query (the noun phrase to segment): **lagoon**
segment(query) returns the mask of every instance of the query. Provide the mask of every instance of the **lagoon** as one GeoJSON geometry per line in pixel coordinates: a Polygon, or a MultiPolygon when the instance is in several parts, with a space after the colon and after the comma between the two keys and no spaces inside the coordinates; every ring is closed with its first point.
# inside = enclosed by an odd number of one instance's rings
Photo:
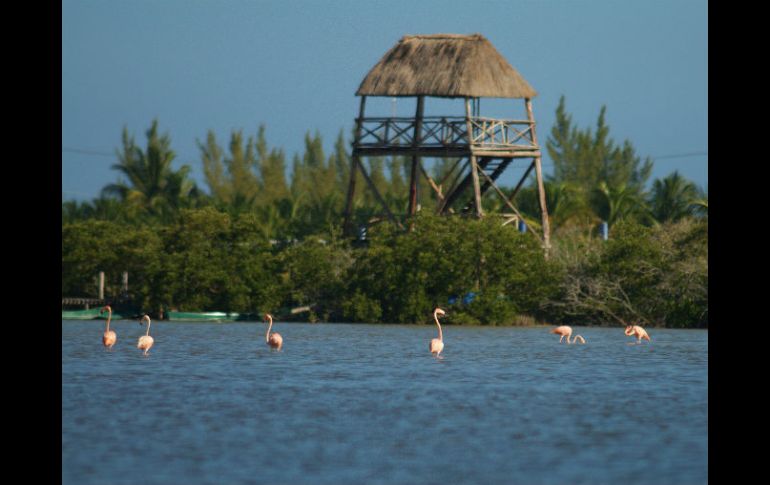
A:
{"type": "Polygon", "coordinates": [[[444,326],[445,347],[440,360],[429,355],[428,342],[437,335],[435,326],[275,323],[273,329],[285,338],[282,352],[271,351],[264,342],[265,323],[174,323],[153,321],[151,333],[156,343],[145,358],[135,342],[147,330],[135,321],[112,321],[118,342],[110,352],[100,345],[104,321],[62,321],[62,484],[441,484],[513,483],[532,484],[706,484],[708,476],[708,331],[647,328],[653,341],[637,345],[621,328],[574,327],[588,342],[584,345],[566,345],[548,331],[551,327],[474,327],[444,326]]]}

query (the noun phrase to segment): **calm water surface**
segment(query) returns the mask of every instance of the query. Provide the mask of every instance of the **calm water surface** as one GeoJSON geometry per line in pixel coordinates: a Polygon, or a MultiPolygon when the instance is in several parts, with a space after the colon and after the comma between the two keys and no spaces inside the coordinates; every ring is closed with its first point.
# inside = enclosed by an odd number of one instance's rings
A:
{"type": "Polygon", "coordinates": [[[574,328],[588,340],[586,345],[563,345],[545,328],[482,328],[445,326],[443,360],[430,356],[427,343],[436,336],[435,326],[367,325],[276,323],[273,328],[285,338],[282,352],[271,351],[264,343],[265,325],[258,323],[207,324],[154,322],[150,330],[156,341],[147,358],[135,346],[145,329],[132,320],[111,323],[119,338],[110,352],[100,345],[104,322],[62,321],[62,483],[67,484],[537,484],[701,484],[707,482],[708,420],[708,331],[649,329],[652,344],[631,345],[622,328],[574,328]]]}

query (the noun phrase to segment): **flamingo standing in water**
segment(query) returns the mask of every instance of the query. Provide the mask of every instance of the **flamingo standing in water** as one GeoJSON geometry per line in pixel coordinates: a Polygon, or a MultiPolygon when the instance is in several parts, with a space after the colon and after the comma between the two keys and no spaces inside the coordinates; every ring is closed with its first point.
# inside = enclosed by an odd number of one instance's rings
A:
{"type": "Polygon", "coordinates": [[[641,339],[646,339],[649,343],[651,340],[647,333],[641,326],[635,325],[627,325],[625,331],[624,330],[625,335],[630,336],[636,336],[638,340],[637,339],[637,343],[641,343],[641,339]]]}
{"type": "Polygon", "coordinates": [[[269,321],[269,326],[265,337],[267,345],[278,350],[280,350],[282,346],[283,340],[280,334],[275,332],[271,334],[270,332],[273,322],[273,317],[269,314],[265,314],[265,318],[269,321]]]}
{"type": "Polygon", "coordinates": [[[575,342],[579,341],[584,344],[586,340],[580,335],[576,335],[570,343],[570,337],[572,333],[572,328],[569,326],[563,325],[565,326],[560,326],[552,330],[550,333],[557,334],[561,335],[560,344],[566,335],[567,340],[567,344],[575,343],[575,342]]]}
{"type": "Polygon", "coordinates": [[[438,327],[438,337],[431,340],[429,347],[431,353],[438,357],[444,347],[442,330],[439,322],[438,315],[442,316],[446,315],[445,311],[437,307],[434,311],[433,314],[434,319],[438,327]]]}
{"type": "Polygon", "coordinates": [[[115,331],[109,329],[110,324],[112,311],[110,306],[107,305],[100,310],[100,315],[106,311],[108,312],[108,316],[106,324],[106,328],[102,338],[103,344],[107,349],[111,349],[116,342],[117,337],[115,331]]]}
{"type": "Polygon", "coordinates": [[[141,326],[146,320],[147,326],[147,333],[143,336],[138,339],[137,348],[144,350],[144,355],[146,356],[149,350],[154,344],[154,339],[149,334],[151,321],[149,316],[146,313],[142,318],[139,323],[141,326]]]}

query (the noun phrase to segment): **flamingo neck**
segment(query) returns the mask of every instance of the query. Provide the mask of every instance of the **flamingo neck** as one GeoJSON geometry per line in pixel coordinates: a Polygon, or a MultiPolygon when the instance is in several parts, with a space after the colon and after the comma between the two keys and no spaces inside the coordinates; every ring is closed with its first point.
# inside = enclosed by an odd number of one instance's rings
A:
{"type": "Polygon", "coordinates": [[[269,338],[270,330],[272,326],[273,322],[272,323],[272,318],[269,318],[269,326],[266,333],[266,342],[269,342],[269,338]]]}
{"type": "Polygon", "coordinates": [[[108,332],[110,328],[111,314],[112,313],[110,309],[108,312],[108,317],[106,325],[106,331],[108,332]]]}
{"type": "Polygon", "coordinates": [[[443,342],[443,336],[441,326],[438,319],[436,314],[434,312],[434,319],[438,327],[438,336],[439,340],[443,342]]]}
{"type": "Polygon", "coordinates": [[[573,344],[578,342],[578,338],[579,339],[583,342],[581,343],[585,343],[585,339],[580,335],[575,335],[572,340],[572,342],[569,341],[569,335],[567,339],[568,344],[573,344]]]}
{"type": "Polygon", "coordinates": [[[149,336],[150,329],[151,319],[147,318],[147,329],[146,336],[149,336]]]}

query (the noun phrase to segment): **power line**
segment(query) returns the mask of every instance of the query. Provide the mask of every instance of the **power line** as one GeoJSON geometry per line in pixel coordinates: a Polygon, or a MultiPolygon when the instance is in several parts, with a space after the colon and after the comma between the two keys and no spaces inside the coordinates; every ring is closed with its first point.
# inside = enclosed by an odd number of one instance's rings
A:
{"type": "Polygon", "coordinates": [[[75,148],[66,147],[62,147],[62,152],[72,152],[93,155],[100,156],[104,156],[112,158],[115,158],[115,154],[112,154],[104,152],[75,148]]]}
{"type": "MultiPolygon", "coordinates": [[[[699,152],[691,152],[654,156],[648,157],[654,160],[684,158],[700,156],[708,156],[708,151],[701,151],[699,152]]],[[[97,156],[103,156],[115,159],[115,154],[92,150],[77,148],[66,147],[62,146],[62,152],[71,152],[97,156]]],[[[549,168],[554,167],[554,164],[543,164],[542,168],[549,168]]],[[[526,166],[524,167],[510,167],[513,168],[527,168],[526,166]]]]}
{"type": "Polygon", "coordinates": [[[99,195],[98,194],[82,192],[78,191],[62,190],[62,194],[75,195],[91,197],[96,197],[99,195]]]}
{"type": "MultiPolygon", "coordinates": [[[[699,152],[690,152],[686,153],[663,155],[657,156],[653,156],[647,157],[655,161],[662,159],[687,158],[699,156],[707,156],[709,152],[705,151],[699,152]]],[[[554,167],[554,164],[543,164],[542,166],[543,168],[550,167],[554,167]]],[[[574,162],[562,162],[565,163],[576,163],[574,162]]]]}
{"type": "MultiPolygon", "coordinates": [[[[708,151],[699,151],[697,152],[688,152],[676,154],[671,154],[655,156],[650,157],[656,159],[669,158],[689,157],[693,156],[708,155],[708,151]]],[[[62,151],[66,151],[90,154],[99,155],[110,156],[114,156],[114,153],[110,153],[99,151],[87,149],[79,148],[75,148],[62,146],[62,151]]]]}
{"type": "Polygon", "coordinates": [[[697,156],[708,155],[707,150],[702,152],[693,152],[678,154],[666,155],[649,157],[655,160],[663,159],[678,158],[685,158],[697,156]]]}

